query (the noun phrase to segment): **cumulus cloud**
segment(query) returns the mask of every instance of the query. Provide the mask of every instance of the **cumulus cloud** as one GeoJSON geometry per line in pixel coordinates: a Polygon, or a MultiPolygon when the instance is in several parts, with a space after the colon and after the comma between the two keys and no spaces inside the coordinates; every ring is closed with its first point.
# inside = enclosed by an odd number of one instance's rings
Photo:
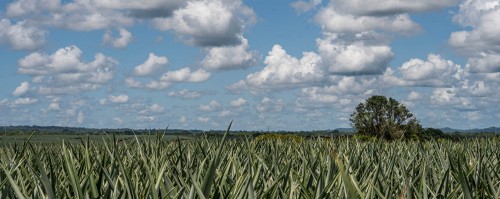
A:
{"type": "Polygon", "coordinates": [[[482,97],[489,96],[495,92],[493,88],[493,87],[497,87],[498,85],[492,82],[485,81],[481,80],[475,81],[471,81],[467,79],[463,83],[461,87],[462,93],[475,97],[482,97]]]}
{"type": "Polygon", "coordinates": [[[202,96],[202,93],[196,91],[192,91],[187,89],[183,89],[181,90],[168,92],[168,96],[173,97],[178,97],[184,99],[196,99],[202,96]]]}
{"type": "Polygon", "coordinates": [[[135,0],[99,0],[95,2],[99,7],[102,7],[112,9],[116,9],[125,10],[129,11],[129,15],[138,18],[147,18],[166,17],[171,16],[172,12],[177,9],[180,8],[186,4],[186,0],[151,0],[147,1],[135,0]]]}
{"type": "Polygon", "coordinates": [[[156,117],[154,116],[141,115],[137,116],[136,120],[139,122],[152,122],[156,120],[156,117]]]}
{"type": "Polygon", "coordinates": [[[210,118],[206,117],[199,117],[196,119],[200,122],[204,123],[208,123],[210,120],[210,118]]]}
{"type": "Polygon", "coordinates": [[[47,109],[47,110],[52,111],[59,111],[61,110],[60,105],[58,102],[53,102],[51,103],[50,103],[47,109]]]}
{"type": "Polygon", "coordinates": [[[322,38],[317,39],[318,51],[322,58],[325,65],[328,66],[328,71],[333,74],[352,75],[367,75],[380,74],[387,68],[390,61],[392,60],[393,54],[390,47],[384,44],[373,44],[369,42],[365,42],[362,38],[356,41],[346,41],[335,34],[330,34],[322,38]]]}
{"type": "Polygon", "coordinates": [[[172,84],[171,82],[167,82],[154,80],[150,80],[149,82],[145,83],[136,79],[132,77],[129,77],[125,79],[125,83],[127,87],[132,88],[140,89],[153,90],[162,90],[170,87],[172,84]]]}
{"type": "Polygon", "coordinates": [[[458,52],[467,56],[471,71],[472,72],[488,73],[500,71],[500,38],[497,36],[500,35],[500,30],[496,27],[500,26],[500,2],[493,0],[482,0],[478,1],[466,0],[460,6],[460,10],[454,17],[454,21],[460,25],[464,26],[467,30],[459,31],[451,33],[449,40],[449,44],[457,50],[458,52]]]}
{"type": "Polygon", "coordinates": [[[259,57],[257,52],[248,50],[249,47],[247,39],[241,37],[241,44],[234,46],[230,46],[214,47],[208,48],[208,52],[206,56],[201,63],[205,69],[212,70],[239,69],[244,68],[256,65],[258,61],[259,57]]]}
{"type": "Polygon", "coordinates": [[[119,31],[119,36],[115,38],[110,31],[106,31],[106,32],[103,37],[103,43],[112,45],[113,47],[118,48],[124,48],[129,44],[132,39],[132,34],[124,28],[120,28],[119,31]]]}
{"type": "Polygon", "coordinates": [[[245,80],[243,80],[228,87],[231,90],[237,90],[242,88],[246,88],[254,90],[270,90],[282,88],[288,88],[303,85],[308,85],[317,83],[323,81],[324,77],[324,71],[321,59],[315,52],[304,52],[303,56],[300,60],[290,55],[279,45],[274,45],[272,49],[268,54],[264,62],[266,65],[262,70],[248,75],[245,80]]]}
{"type": "Polygon", "coordinates": [[[0,43],[8,43],[13,49],[18,50],[32,50],[37,49],[44,45],[46,32],[36,27],[27,25],[25,20],[13,24],[7,19],[2,19],[0,22],[0,43]]]}
{"type": "Polygon", "coordinates": [[[458,103],[459,102],[457,97],[456,96],[458,89],[453,87],[451,88],[437,88],[433,89],[431,99],[434,104],[445,105],[453,105],[458,103]]]}
{"type": "Polygon", "coordinates": [[[191,71],[190,67],[185,67],[175,71],[170,71],[164,74],[163,75],[160,79],[161,81],[170,82],[203,82],[207,80],[211,77],[211,73],[206,71],[202,69],[199,69],[195,71],[191,71]]]}
{"type": "Polygon", "coordinates": [[[355,33],[373,30],[378,30],[406,34],[415,32],[419,30],[420,26],[411,20],[408,14],[403,14],[384,16],[358,16],[347,13],[344,13],[338,10],[338,8],[333,5],[321,9],[315,17],[316,22],[320,24],[325,31],[333,33],[355,33]]]}
{"type": "Polygon", "coordinates": [[[477,56],[471,57],[468,60],[469,67],[471,72],[486,73],[495,73],[500,72],[500,51],[497,53],[488,53],[482,52],[484,53],[479,53],[477,56]]]}
{"type": "Polygon", "coordinates": [[[401,74],[401,77],[404,82],[403,84],[410,86],[420,86],[443,87],[448,87],[457,84],[464,76],[464,72],[460,65],[453,63],[453,61],[443,59],[441,56],[433,54],[429,54],[426,61],[419,59],[415,58],[408,61],[402,64],[402,66],[398,68],[401,74]]]}
{"type": "Polygon", "coordinates": [[[114,117],[113,120],[115,124],[119,125],[123,124],[123,119],[122,119],[118,117],[114,117]]]}
{"type": "Polygon", "coordinates": [[[252,9],[244,5],[240,1],[206,0],[200,1],[188,1],[185,7],[175,10],[172,17],[155,19],[155,27],[161,30],[172,30],[189,43],[198,46],[213,46],[236,45],[240,44],[243,30],[245,25],[255,20],[255,15],[252,9]]]}
{"type": "Polygon", "coordinates": [[[19,96],[23,95],[29,91],[30,86],[29,82],[23,81],[25,82],[23,82],[16,88],[12,94],[15,96],[19,96]]]}
{"type": "Polygon", "coordinates": [[[332,76],[329,84],[324,86],[318,86],[303,88],[300,92],[297,101],[299,108],[308,108],[304,106],[313,106],[322,107],[326,105],[330,106],[335,105],[341,105],[345,106],[349,104],[353,101],[357,101],[365,97],[373,94],[375,89],[382,89],[386,87],[380,83],[378,77],[350,76],[332,76]]]}
{"type": "Polygon", "coordinates": [[[112,95],[109,95],[108,98],[110,102],[115,103],[125,103],[129,101],[129,96],[124,94],[121,94],[116,96],[112,95]]]}
{"type": "Polygon", "coordinates": [[[218,101],[214,100],[210,101],[207,105],[201,105],[199,106],[199,110],[209,112],[218,110],[222,107],[221,105],[218,101]]]}
{"type": "Polygon", "coordinates": [[[290,4],[298,13],[301,13],[306,12],[314,8],[320,4],[321,4],[322,0],[311,0],[307,1],[297,1],[290,4]]]}
{"type": "Polygon", "coordinates": [[[158,56],[153,53],[149,53],[149,57],[147,59],[144,63],[139,65],[134,68],[133,74],[137,76],[146,76],[153,75],[160,71],[164,68],[164,66],[168,64],[168,60],[167,57],[163,56],[158,56]]]}
{"type": "Polygon", "coordinates": [[[147,107],[145,107],[147,108],[139,112],[139,114],[143,115],[147,115],[154,114],[164,113],[166,108],[165,107],[155,103],[151,105],[147,107]]]}
{"type": "Polygon", "coordinates": [[[241,98],[236,99],[231,101],[230,103],[232,107],[239,107],[243,106],[247,104],[247,100],[244,99],[240,97],[241,98]]]}
{"type": "Polygon", "coordinates": [[[84,120],[85,120],[85,116],[83,112],[81,111],[80,111],[77,116],[76,122],[78,123],[76,124],[81,124],[79,125],[83,124],[84,120]]]}
{"type": "MultiPolygon", "coordinates": [[[[169,71],[165,73],[157,80],[153,79],[148,81],[147,83],[136,79],[134,77],[130,77],[126,78],[125,82],[127,87],[132,88],[144,89],[149,90],[161,90],[165,89],[169,87],[175,83],[180,83],[184,82],[191,83],[196,83],[203,82],[211,78],[211,73],[201,69],[192,72],[189,67],[185,67],[178,70],[173,71],[169,71]]],[[[158,60],[162,60],[161,56],[160,58],[156,57],[151,60],[157,60],[148,62],[150,59],[143,64],[135,68],[134,73],[138,75],[154,74],[153,70],[154,71],[160,70],[162,64],[158,64],[158,60]]],[[[176,95],[173,92],[172,95],[176,95]]],[[[166,57],[165,60],[166,63],[166,57]]]]}
{"type": "Polygon", "coordinates": [[[32,53],[23,58],[18,61],[18,73],[31,76],[33,77],[32,81],[34,88],[41,94],[49,95],[60,94],[68,94],[99,89],[108,82],[113,79],[114,69],[118,62],[111,58],[99,53],[95,54],[93,62],[84,62],[82,59],[83,52],[76,46],[69,46],[58,50],[51,55],[38,52],[32,53]]]}
{"type": "Polygon", "coordinates": [[[16,0],[9,4],[8,5],[6,9],[6,15],[10,17],[18,17],[29,14],[36,13],[37,13],[43,10],[54,10],[60,7],[60,0],[16,0]]]}
{"type": "Polygon", "coordinates": [[[347,1],[339,0],[332,0],[331,3],[339,10],[357,15],[380,16],[389,15],[393,15],[405,13],[420,12],[436,10],[451,6],[458,4],[462,0],[421,0],[417,1],[397,0],[388,1],[378,0],[351,0],[347,1]]]}
{"type": "Polygon", "coordinates": [[[285,107],[285,103],[282,99],[278,99],[274,100],[267,97],[264,97],[259,104],[256,105],[257,112],[258,111],[261,115],[262,118],[263,116],[262,114],[268,113],[281,112],[283,111],[285,107]]]}
{"type": "Polygon", "coordinates": [[[19,98],[14,101],[14,104],[17,105],[28,105],[33,104],[38,102],[39,100],[35,98],[31,98],[27,97],[25,98],[19,98]]]}
{"type": "Polygon", "coordinates": [[[181,116],[178,121],[179,123],[183,124],[187,124],[188,120],[186,116],[181,116]]]}
{"type": "Polygon", "coordinates": [[[12,3],[7,6],[7,16],[14,17],[22,17],[34,23],[50,27],[57,27],[80,31],[89,31],[102,29],[106,29],[114,27],[122,27],[126,25],[132,25],[134,19],[126,15],[127,11],[122,11],[117,9],[113,9],[101,6],[100,1],[88,0],[78,0],[62,3],[58,0],[19,0],[12,3]]]}
{"type": "Polygon", "coordinates": [[[407,100],[412,101],[414,101],[419,99],[423,96],[419,93],[414,91],[412,91],[408,94],[407,99],[407,100]]]}

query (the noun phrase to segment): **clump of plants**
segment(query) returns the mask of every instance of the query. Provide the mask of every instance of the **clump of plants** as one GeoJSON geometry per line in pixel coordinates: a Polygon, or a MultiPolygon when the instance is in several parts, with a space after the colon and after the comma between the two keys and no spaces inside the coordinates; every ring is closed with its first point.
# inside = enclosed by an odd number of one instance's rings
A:
{"type": "Polygon", "coordinates": [[[364,137],[374,137],[387,140],[410,139],[418,139],[418,138],[422,132],[422,128],[418,121],[410,111],[402,104],[392,98],[387,98],[383,96],[376,95],[369,98],[364,102],[357,105],[350,118],[351,124],[358,134],[364,137]]]}

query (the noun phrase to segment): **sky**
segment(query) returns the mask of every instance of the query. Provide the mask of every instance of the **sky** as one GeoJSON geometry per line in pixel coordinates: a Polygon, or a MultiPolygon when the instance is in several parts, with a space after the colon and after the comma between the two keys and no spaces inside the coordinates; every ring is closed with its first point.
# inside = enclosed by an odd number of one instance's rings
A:
{"type": "Polygon", "coordinates": [[[225,129],[232,119],[234,130],[290,130],[295,131],[332,129],[350,126],[349,117],[356,105],[373,95],[382,95],[396,99],[408,107],[424,127],[448,127],[464,129],[500,126],[500,0],[311,0],[305,1],[219,0],[5,0],[0,2],[0,125],[48,125],[99,128],[126,128],[225,129]]]}

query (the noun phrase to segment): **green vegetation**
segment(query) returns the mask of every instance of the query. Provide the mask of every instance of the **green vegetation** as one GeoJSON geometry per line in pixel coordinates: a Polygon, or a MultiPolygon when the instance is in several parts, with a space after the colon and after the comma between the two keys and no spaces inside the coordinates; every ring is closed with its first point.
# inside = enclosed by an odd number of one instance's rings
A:
{"type": "Polygon", "coordinates": [[[360,103],[355,109],[350,118],[352,125],[357,131],[358,134],[380,138],[388,140],[401,139],[416,138],[420,135],[422,128],[417,120],[409,110],[402,104],[392,98],[387,99],[385,96],[380,96],[376,95],[367,99],[364,103],[360,103]]]}
{"type": "Polygon", "coordinates": [[[102,135],[101,140],[84,138],[77,141],[59,141],[55,143],[29,142],[9,144],[5,142],[0,147],[0,198],[276,198],[461,198],[498,198],[500,187],[500,140],[496,138],[468,139],[453,141],[440,139],[425,142],[411,141],[384,142],[379,140],[367,142],[352,138],[321,137],[305,138],[298,135],[262,135],[255,138],[251,136],[228,136],[227,132],[224,136],[202,135],[182,140],[158,135],[154,138],[143,136],[126,139],[102,135]]]}

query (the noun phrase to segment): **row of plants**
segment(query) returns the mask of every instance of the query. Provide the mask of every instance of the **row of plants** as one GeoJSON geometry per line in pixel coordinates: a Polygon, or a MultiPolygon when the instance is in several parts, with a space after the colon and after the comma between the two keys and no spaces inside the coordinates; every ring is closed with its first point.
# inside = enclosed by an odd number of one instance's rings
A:
{"type": "Polygon", "coordinates": [[[0,146],[1,161],[0,180],[0,198],[399,198],[498,198],[500,187],[500,146],[497,139],[473,139],[454,142],[445,140],[422,142],[389,142],[381,141],[365,142],[350,138],[332,138],[300,139],[294,136],[270,136],[258,138],[244,137],[229,139],[225,137],[200,137],[189,140],[163,139],[162,135],[155,139],[142,139],[120,140],[105,136],[102,141],[85,140],[80,143],[62,141],[56,144],[29,143],[0,146]]]}

